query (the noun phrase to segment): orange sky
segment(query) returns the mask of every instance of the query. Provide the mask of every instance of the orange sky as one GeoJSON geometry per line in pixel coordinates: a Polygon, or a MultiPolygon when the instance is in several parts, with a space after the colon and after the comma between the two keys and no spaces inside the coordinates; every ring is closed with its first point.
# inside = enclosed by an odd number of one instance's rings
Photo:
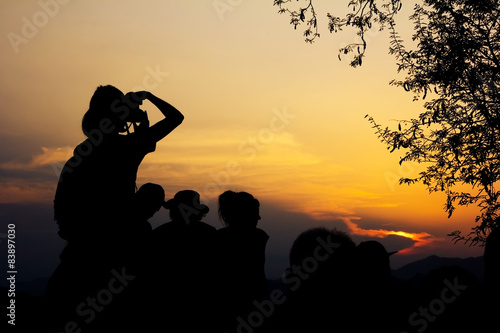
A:
{"type": "MultiPolygon", "coordinates": [[[[418,165],[398,166],[399,152],[390,154],[378,140],[364,115],[369,114],[380,123],[397,126],[396,120],[417,116],[423,103],[412,101],[411,95],[387,83],[397,75],[394,60],[388,53],[388,40],[385,32],[371,32],[368,36],[368,50],[361,68],[354,69],[336,58],[338,48],[356,37],[350,32],[332,36],[326,29],[326,12],[333,12],[332,1],[316,1],[321,37],[312,46],[303,42],[302,31],[291,28],[288,17],[278,14],[271,1],[220,1],[229,5],[224,12],[217,9],[213,0],[179,1],[45,1],[4,1],[0,3],[0,28],[5,38],[1,39],[0,88],[1,183],[0,204],[51,203],[60,167],[83,138],[80,128],[81,118],[96,87],[101,84],[113,84],[123,91],[148,90],[177,107],[186,116],[183,124],[160,143],[156,152],[147,156],[139,171],[138,185],[151,181],[163,185],[169,196],[184,188],[196,189],[215,213],[217,195],[228,188],[249,191],[274,212],[303,214],[305,222],[285,241],[269,245],[285,255],[292,239],[300,230],[319,224],[336,226],[361,237],[399,236],[413,242],[413,247],[399,248],[396,242],[390,250],[401,250],[399,257],[412,253],[455,256],[481,255],[482,249],[453,244],[446,234],[456,229],[468,232],[473,225],[474,209],[460,209],[450,221],[443,210],[444,198],[441,194],[429,195],[423,186],[398,186],[395,181],[399,176],[411,177],[418,173],[418,165]]],[[[264,215],[262,227],[278,240],[288,227],[279,223],[268,224],[264,215]]],[[[152,123],[161,115],[152,105],[145,103],[152,123]]],[[[402,12],[400,29],[404,30],[408,12],[402,12]]],[[[208,216],[210,222],[216,223],[216,216],[208,216]]]]}

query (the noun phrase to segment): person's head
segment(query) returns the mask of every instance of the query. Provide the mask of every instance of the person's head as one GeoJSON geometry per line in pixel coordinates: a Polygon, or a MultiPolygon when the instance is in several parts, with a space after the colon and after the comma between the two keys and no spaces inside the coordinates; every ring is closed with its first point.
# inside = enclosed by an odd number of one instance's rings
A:
{"type": "Polygon", "coordinates": [[[255,227],[261,218],[259,212],[260,202],[247,192],[236,192],[228,190],[223,193],[219,197],[219,206],[218,211],[220,219],[225,226],[244,227],[255,227]]]}
{"type": "Polygon", "coordinates": [[[147,219],[151,218],[162,206],[164,202],[165,198],[165,193],[163,187],[160,185],[152,183],[146,183],[139,188],[135,194],[135,198],[136,208],[140,216],[147,219]]]}
{"type": "Polygon", "coordinates": [[[368,241],[364,241],[357,245],[355,253],[355,261],[357,272],[361,278],[366,278],[373,284],[385,284],[389,283],[391,275],[390,261],[389,256],[397,252],[387,252],[386,248],[379,242],[374,240],[370,240],[368,241]]]}
{"type": "Polygon", "coordinates": [[[287,274],[291,274],[295,276],[288,276],[286,280],[296,282],[292,289],[296,289],[299,285],[301,290],[307,293],[310,291],[316,295],[316,292],[323,292],[328,295],[335,289],[345,291],[349,289],[347,286],[351,282],[352,272],[352,262],[355,248],[355,244],[348,233],[335,229],[327,229],[324,227],[314,227],[303,232],[296,238],[291,247],[289,255],[289,261],[290,267],[287,271],[287,274]],[[305,280],[302,276],[306,276],[305,280]]]}
{"type": "Polygon", "coordinates": [[[304,261],[315,259],[317,261],[325,261],[331,258],[345,254],[352,254],[356,246],[348,233],[335,229],[328,229],[324,227],[315,227],[302,232],[295,240],[292,245],[289,255],[290,266],[297,265],[303,265],[304,261]],[[325,248],[327,244],[329,248],[325,248]],[[319,256],[322,258],[315,258],[319,256]]]}
{"type": "Polygon", "coordinates": [[[191,190],[183,190],[176,193],[173,198],[165,202],[163,205],[164,208],[169,209],[170,213],[170,218],[174,221],[181,221],[187,224],[200,220],[209,212],[209,208],[205,205],[200,203],[200,196],[198,192],[191,190]]]}
{"type": "Polygon", "coordinates": [[[90,101],[88,110],[84,115],[82,121],[82,129],[85,135],[89,136],[90,132],[97,130],[101,132],[101,134],[115,134],[121,131],[125,125],[124,121],[120,119],[120,115],[118,111],[118,105],[123,102],[124,94],[119,89],[111,85],[102,85],[97,87],[90,101]]]}
{"type": "Polygon", "coordinates": [[[488,284],[488,285],[495,284],[497,289],[500,289],[500,228],[497,227],[491,231],[486,240],[483,259],[485,267],[484,268],[484,282],[488,284]]]}

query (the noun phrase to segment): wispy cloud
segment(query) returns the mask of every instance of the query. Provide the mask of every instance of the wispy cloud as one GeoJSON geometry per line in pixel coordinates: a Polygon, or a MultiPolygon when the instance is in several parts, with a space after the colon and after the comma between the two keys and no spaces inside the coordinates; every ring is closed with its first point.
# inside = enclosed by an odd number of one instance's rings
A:
{"type": "Polygon", "coordinates": [[[0,203],[4,204],[7,203],[33,203],[37,202],[50,203],[53,201],[56,187],[57,181],[50,182],[50,181],[29,180],[23,179],[12,179],[10,180],[4,180],[0,181],[0,185],[2,189],[0,192],[0,203]]]}
{"type": "Polygon", "coordinates": [[[34,155],[32,157],[28,162],[12,161],[8,161],[0,164],[0,169],[9,170],[33,170],[45,166],[49,165],[53,165],[57,163],[65,163],[72,155],[73,149],[68,146],[64,147],[41,147],[41,152],[34,155]]]}
{"type": "Polygon", "coordinates": [[[0,169],[2,176],[0,179],[0,185],[3,189],[0,193],[0,203],[29,203],[38,202],[51,203],[53,199],[58,179],[59,174],[65,162],[71,156],[73,148],[67,147],[42,147],[40,152],[35,154],[26,162],[15,160],[8,161],[0,164],[0,169]]]}
{"type": "Polygon", "coordinates": [[[358,225],[360,224],[354,222],[354,220],[360,220],[360,217],[343,217],[341,218],[349,230],[353,235],[363,236],[375,238],[386,238],[387,236],[394,235],[407,238],[413,240],[414,242],[413,246],[398,251],[399,254],[412,254],[421,249],[426,248],[427,250],[431,248],[433,243],[442,239],[440,239],[426,232],[418,232],[420,233],[401,231],[401,230],[373,229],[364,229],[358,225]]]}

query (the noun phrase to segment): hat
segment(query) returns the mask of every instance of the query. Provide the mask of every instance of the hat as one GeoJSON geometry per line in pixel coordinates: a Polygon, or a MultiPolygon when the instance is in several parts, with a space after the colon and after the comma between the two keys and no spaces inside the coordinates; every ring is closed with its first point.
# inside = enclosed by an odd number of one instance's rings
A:
{"type": "Polygon", "coordinates": [[[177,209],[181,208],[181,204],[184,208],[184,209],[193,210],[197,212],[201,215],[205,215],[209,212],[209,208],[205,205],[200,203],[200,196],[198,192],[191,190],[183,190],[176,193],[173,198],[167,201],[163,205],[163,207],[170,210],[177,208],[177,209]]]}

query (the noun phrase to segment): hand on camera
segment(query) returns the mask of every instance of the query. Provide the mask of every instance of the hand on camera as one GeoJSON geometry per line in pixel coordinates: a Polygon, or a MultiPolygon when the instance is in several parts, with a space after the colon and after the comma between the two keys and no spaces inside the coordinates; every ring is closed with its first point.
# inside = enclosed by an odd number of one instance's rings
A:
{"type": "Polygon", "coordinates": [[[147,91],[138,91],[134,92],[128,92],[126,95],[127,98],[132,101],[136,103],[138,103],[138,105],[142,105],[142,101],[148,98],[149,96],[149,92],[147,91]]]}

